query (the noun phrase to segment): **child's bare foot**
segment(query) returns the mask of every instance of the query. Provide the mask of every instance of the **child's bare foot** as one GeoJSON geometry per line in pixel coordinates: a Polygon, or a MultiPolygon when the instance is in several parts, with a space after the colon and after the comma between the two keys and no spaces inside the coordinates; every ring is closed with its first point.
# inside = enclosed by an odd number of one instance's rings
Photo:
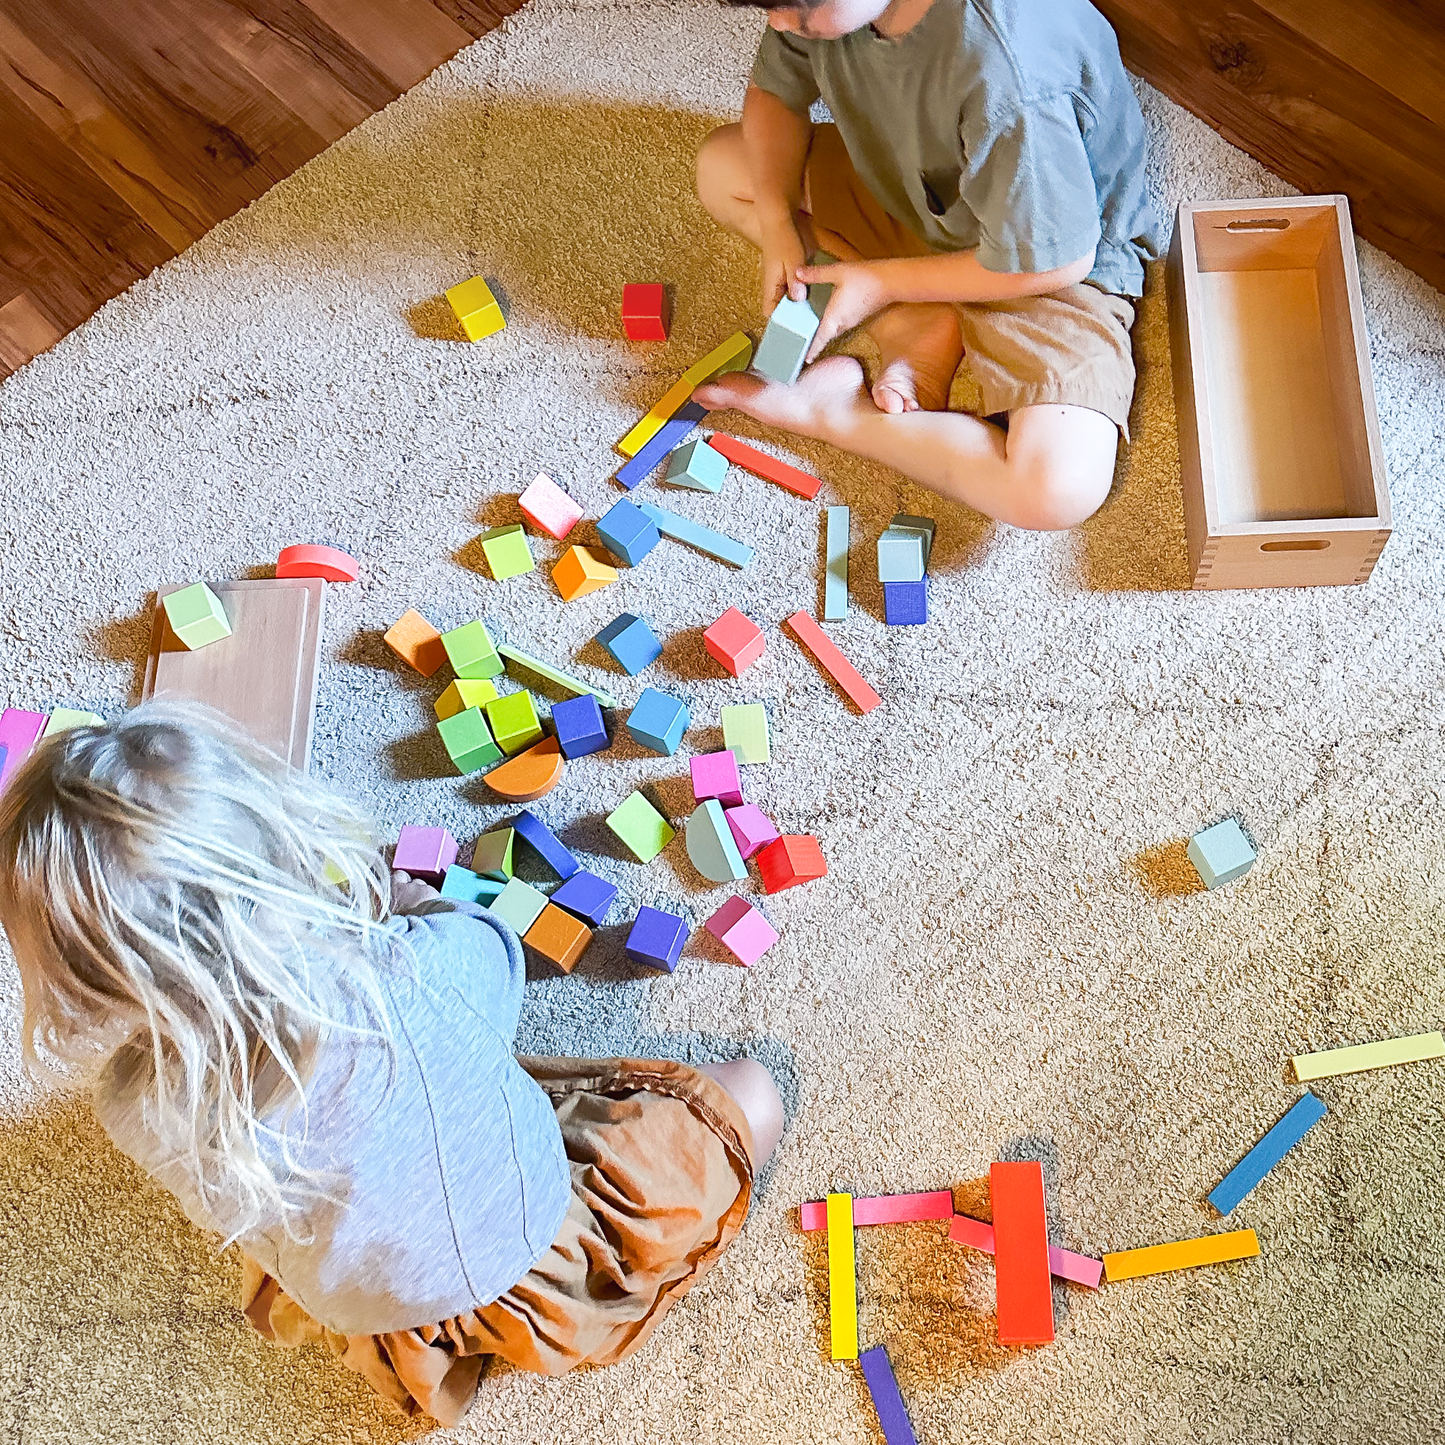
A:
{"type": "Polygon", "coordinates": [[[792,385],[765,381],[746,373],[730,373],[698,388],[693,399],[710,410],[735,409],[757,420],[805,436],[832,442],[849,431],[861,413],[878,414],[866,390],[861,366],[853,357],[835,356],[823,359],[806,368],[792,385]]]}
{"type": "Polygon", "coordinates": [[[941,304],[909,304],[891,306],[870,321],[867,328],[880,349],[880,372],[871,394],[878,409],[894,415],[913,410],[945,411],[952,380],[962,357],[962,340],[957,314],[952,306],[941,304]]]}

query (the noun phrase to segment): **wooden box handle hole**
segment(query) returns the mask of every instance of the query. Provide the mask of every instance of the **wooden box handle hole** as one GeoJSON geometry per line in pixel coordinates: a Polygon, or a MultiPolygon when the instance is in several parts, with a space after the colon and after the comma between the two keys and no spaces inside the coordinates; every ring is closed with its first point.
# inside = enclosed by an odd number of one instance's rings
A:
{"type": "Polygon", "coordinates": [[[1290,228],[1291,222],[1286,218],[1258,218],[1254,219],[1232,221],[1222,228],[1232,233],[1271,231],[1282,231],[1290,228]]]}
{"type": "Polygon", "coordinates": [[[1331,544],[1328,540],[1320,539],[1303,539],[1268,542],[1260,545],[1260,551],[1267,552],[1316,551],[1326,550],[1331,544]]]}

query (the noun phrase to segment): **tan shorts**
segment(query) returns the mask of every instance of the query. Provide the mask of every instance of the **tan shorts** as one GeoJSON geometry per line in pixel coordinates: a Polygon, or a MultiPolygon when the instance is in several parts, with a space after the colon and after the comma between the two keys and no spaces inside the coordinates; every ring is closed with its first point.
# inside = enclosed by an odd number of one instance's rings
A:
{"type": "Polygon", "coordinates": [[[423,1327],[378,1335],[341,1336],[313,1319],[252,1259],[245,1257],[242,1308],[262,1335],[287,1347],[318,1341],[408,1415],[422,1410],[448,1426],[459,1421],[471,1402],[487,1355],[498,1355],[520,1369],[556,1376],[582,1364],[601,1365],[623,1360],[643,1344],[665,1314],[708,1271],[738,1233],[749,1208],[754,1167],[750,1129],[738,1105],[716,1081],[684,1064],[660,1060],[523,1058],[518,1061],[552,1098],[571,1168],[573,1197],[559,1236],[530,1272],[489,1306],[423,1327]]]}
{"type": "MultiPolygon", "coordinates": [[[[1133,302],[1084,282],[1046,295],[996,302],[958,303],[967,367],[979,385],[983,414],[992,417],[1026,406],[1054,403],[1085,407],[1107,415],[1128,439],[1128,418],[1136,381],[1130,333],[1136,316],[1133,302]]],[[[815,125],[806,171],[804,204],[818,226],[840,237],[866,260],[934,254],[926,243],[882,208],[855,172],[836,125],[815,125]]]]}

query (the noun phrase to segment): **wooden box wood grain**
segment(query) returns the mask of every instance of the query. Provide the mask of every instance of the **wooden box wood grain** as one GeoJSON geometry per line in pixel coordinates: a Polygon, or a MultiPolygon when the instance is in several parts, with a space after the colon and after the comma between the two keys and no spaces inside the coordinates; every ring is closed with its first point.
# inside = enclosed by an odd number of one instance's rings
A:
{"type": "Polygon", "coordinates": [[[1348,584],[1367,580],[1391,532],[1391,517],[1348,203],[1343,195],[1181,204],[1177,214],[1167,269],[1172,353],[1189,564],[1194,587],[1210,589],[1348,584]]]}

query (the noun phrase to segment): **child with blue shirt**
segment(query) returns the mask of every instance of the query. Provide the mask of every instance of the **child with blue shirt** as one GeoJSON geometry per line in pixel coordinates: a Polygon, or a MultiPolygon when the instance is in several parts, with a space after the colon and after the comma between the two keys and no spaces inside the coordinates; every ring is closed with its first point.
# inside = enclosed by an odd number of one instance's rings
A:
{"type": "Polygon", "coordinates": [[[717,220],[758,246],[763,264],[763,311],[819,282],[834,287],[800,379],[790,386],[732,373],[698,390],[694,400],[713,409],[730,408],[887,464],[945,496],[1021,528],[1075,527],[1100,507],[1109,490],[1135,386],[1130,334],[1147,260],[1158,256],[1144,181],[1144,126],[1111,29],[1087,0],[729,0],[769,11],[739,123],[714,130],[699,153],[699,197],[717,220]],[[869,387],[857,360],[842,355],[815,360],[831,339],[865,324],[880,350],[879,372],[869,387]],[[949,386],[962,359],[974,374],[983,396],[982,416],[947,411],[949,386]],[[809,107],[821,97],[835,123],[813,125],[809,107]],[[815,248],[840,258],[836,265],[805,265],[815,248]]]}
{"type": "Polygon", "coordinates": [[[388,870],[360,813],[199,709],[151,704],[113,724],[78,728],[43,742],[11,778],[0,802],[0,913],[25,985],[23,1040],[29,1062],[104,1060],[93,1102],[112,1140],[173,1193],[191,1221],[244,1248],[243,1310],[261,1333],[286,1346],[319,1341],[401,1409],[455,1423],[471,1401],[487,1354],[548,1375],[629,1356],[732,1241],[746,1216],[753,1177],[781,1136],[782,1107],[767,1071],[749,1059],[697,1069],[665,1060],[514,1058],[525,971],[518,938],[498,916],[388,870]]]}

